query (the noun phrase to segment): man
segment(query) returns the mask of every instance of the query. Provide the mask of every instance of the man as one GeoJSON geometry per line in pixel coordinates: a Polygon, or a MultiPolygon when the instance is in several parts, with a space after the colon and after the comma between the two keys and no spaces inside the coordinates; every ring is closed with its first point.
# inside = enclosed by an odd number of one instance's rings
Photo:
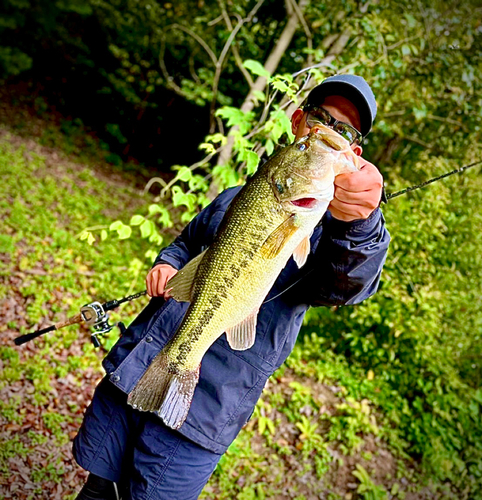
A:
{"type": "MultiPolygon", "coordinates": [[[[382,193],[382,178],[376,167],[361,158],[362,169],[357,172],[339,175],[335,180],[335,196],[327,212],[311,237],[311,254],[301,271],[291,258],[280,274],[258,313],[256,341],[252,348],[245,351],[232,351],[223,334],[204,355],[199,380],[187,419],[178,431],[167,428],[155,414],[138,411],[127,405],[127,397],[153,359],[177,330],[188,304],[169,300],[168,280],[190,260],[211,244],[228,205],[240,188],[228,189],[194,219],[171,245],[161,251],[146,279],[147,292],[153,299],[123,335],[104,361],[107,377],[99,384],[74,445],[74,455],[80,465],[91,472],[88,481],[79,495],[78,500],[120,498],[138,500],[187,500],[197,498],[220,458],[248,420],[268,378],[285,360],[293,348],[304,314],[310,305],[355,304],[372,295],[377,288],[389,241],[379,206],[382,193]]],[[[361,140],[369,132],[376,114],[375,99],[369,86],[360,76],[340,75],[326,80],[309,94],[305,104],[292,115],[292,129],[297,139],[305,136],[314,125],[321,123],[330,126],[350,141],[353,151],[360,156],[362,152],[361,140]]]]}

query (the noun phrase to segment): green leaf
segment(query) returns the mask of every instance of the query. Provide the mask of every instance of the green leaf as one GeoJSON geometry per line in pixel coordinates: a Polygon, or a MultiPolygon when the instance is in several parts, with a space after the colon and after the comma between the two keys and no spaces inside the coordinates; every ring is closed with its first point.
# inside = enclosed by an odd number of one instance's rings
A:
{"type": "Polygon", "coordinates": [[[119,229],[119,228],[123,226],[123,223],[119,220],[112,222],[111,225],[110,224],[109,228],[111,231],[115,231],[119,229]]]}
{"type": "Polygon", "coordinates": [[[155,228],[153,222],[150,220],[144,220],[144,222],[140,225],[141,237],[146,238],[150,236],[155,228]]]}
{"type": "Polygon", "coordinates": [[[159,253],[151,249],[150,249],[146,251],[145,254],[146,259],[152,262],[154,262],[157,257],[158,254],[159,253]]]}
{"type": "Polygon", "coordinates": [[[90,246],[91,245],[95,242],[95,238],[92,233],[89,232],[88,235],[87,242],[90,246]]]}
{"type": "Polygon", "coordinates": [[[248,175],[250,175],[256,171],[259,161],[259,156],[253,151],[247,151],[246,159],[247,167],[247,171],[248,175]]]}
{"type": "Polygon", "coordinates": [[[262,76],[268,78],[270,77],[270,73],[264,68],[262,64],[257,61],[248,59],[243,62],[243,66],[248,69],[251,73],[257,76],[262,76]]]}
{"type": "Polygon", "coordinates": [[[270,156],[271,156],[274,150],[274,144],[272,140],[270,139],[269,138],[266,142],[265,146],[267,155],[270,156]]]}
{"type": "Polygon", "coordinates": [[[227,137],[224,135],[220,133],[214,133],[216,134],[207,135],[205,138],[206,142],[215,143],[220,143],[221,146],[225,145],[227,141],[227,137]]]}
{"type": "Polygon", "coordinates": [[[161,215],[158,219],[158,222],[163,226],[167,228],[171,228],[173,225],[173,223],[169,213],[168,210],[163,207],[162,208],[161,215]]]}
{"type": "Polygon", "coordinates": [[[107,239],[108,235],[107,231],[104,228],[101,232],[101,241],[105,241],[107,239]]]}
{"type": "Polygon", "coordinates": [[[144,216],[140,215],[133,215],[130,221],[130,225],[132,226],[136,226],[139,225],[145,220],[144,216]]]}
{"type": "Polygon", "coordinates": [[[266,420],[266,424],[269,431],[271,435],[274,435],[276,432],[275,426],[273,421],[271,418],[267,418],[266,420]]]}
{"type": "Polygon", "coordinates": [[[260,416],[258,420],[258,431],[261,436],[264,432],[266,428],[266,418],[262,416],[260,416]]]}
{"type": "Polygon", "coordinates": [[[228,126],[239,126],[239,130],[241,134],[245,134],[251,127],[253,121],[255,117],[255,113],[252,111],[245,113],[242,111],[240,109],[228,106],[224,106],[216,111],[216,115],[228,120],[227,123],[228,126]]]}
{"type": "Polygon", "coordinates": [[[183,167],[180,167],[177,174],[176,175],[176,179],[178,179],[182,181],[187,182],[192,178],[192,173],[191,169],[185,166],[181,166],[183,167]]]}
{"type": "Polygon", "coordinates": [[[158,213],[162,213],[163,207],[162,207],[157,204],[151,204],[150,206],[149,204],[148,211],[149,215],[154,215],[158,213]]]}
{"type": "Polygon", "coordinates": [[[216,150],[212,143],[202,143],[199,145],[199,149],[204,150],[207,154],[211,154],[215,153],[216,150]]]}
{"type": "Polygon", "coordinates": [[[158,246],[162,245],[163,241],[163,237],[162,236],[159,232],[154,229],[154,230],[150,236],[149,237],[149,242],[156,244],[158,246]]]}
{"type": "Polygon", "coordinates": [[[118,235],[119,239],[126,239],[130,237],[132,233],[132,230],[130,226],[126,225],[121,225],[123,226],[118,229],[118,235]]]}
{"type": "Polygon", "coordinates": [[[289,88],[289,86],[285,83],[279,80],[276,80],[271,82],[271,86],[276,89],[282,92],[286,92],[289,88]]]}
{"type": "Polygon", "coordinates": [[[402,54],[403,56],[407,56],[411,54],[410,46],[408,45],[402,45],[401,51],[402,49],[402,54]]]}
{"type": "Polygon", "coordinates": [[[193,193],[185,194],[179,186],[173,186],[172,191],[173,195],[172,197],[174,206],[184,206],[191,212],[193,212],[195,208],[196,197],[193,193]]]}
{"type": "Polygon", "coordinates": [[[258,101],[263,102],[265,101],[266,97],[265,93],[259,90],[254,90],[253,93],[254,96],[258,101]]]}

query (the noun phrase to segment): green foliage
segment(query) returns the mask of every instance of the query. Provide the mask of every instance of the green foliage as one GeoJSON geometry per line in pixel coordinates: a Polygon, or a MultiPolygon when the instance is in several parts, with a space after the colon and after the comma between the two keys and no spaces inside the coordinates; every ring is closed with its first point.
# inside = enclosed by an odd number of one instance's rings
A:
{"type": "Polygon", "coordinates": [[[355,476],[360,482],[357,491],[361,496],[365,500],[387,500],[388,496],[386,490],[382,487],[376,485],[371,479],[368,473],[362,465],[358,464],[356,466],[357,470],[353,472],[353,476],[355,476]]]}
{"type": "MultiPolygon", "coordinates": [[[[123,211],[103,213],[116,197],[104,181],[92,182],[90,169],[58,175],[51,174],[42,157],[1,144],[0,171],[8,198],[1,200],[0,252],[2,276],[16,270],[25,276],[17,292],[27,300],[27,327],[75,310],[94,296],[111,297],[113,288],[120,296],[139,284],[161,245],[168,239],[168,230],[188,221],[221,189],[241,184],[256,168],[262,153],[272,154],[278,144],[293,140],[286,110],[289,100],[300,102],[309,86],[334,73],[350,71],[365,76],[375,91],[380,112],[373,132],[364,144],[366,156],[382,168],[391,192],[480,157],[482,101],[480,3],[417,1],[411,10],[399,2],[311,2],[304,12],[304,21],[273,75],[263,67],[269,51],[286,24],[274,1],[267,2],[255,17],[248,17],[253,2],[203,2],[194,10],[188,1],[162,4],[145,0],[111,3],[98,0],[47,2],[9,0],[0,27],[0,65],[5,77],[36,68],[45,48],[69,55],[69,64],[100,79],[96,88],[137,117],[161,107],[160,90],[167,89],[200,107],[210,105],[212,126],[199,148],[205,156],[193,165],[175,165],[154,203],[123,211]],[[308,72],[299,69],[323,60],[330,48],[330,36],[348,31],[349,41],[340,54],[308,72]],[[253,79],[259,76],[267,79],[267,89],[253,92],[253,107],[247,111],[240,108],[253,79]],[[85,21],[98,27],[94,45],[81,35],[85,21]],[[67,295],[60,311],[49,305],[52,293],[67,295]],[[232,142],[233,151],[225,163],[217,163],[217,154],[232,142]],[[243,23],[235,37],[226,20],[243,23]],[[58,201],[59,190],[70,194],[58,201]],[[134,277],[129,287],[125,275],[134,277]]],[[[479,499],[482,476],[481,308],[481,182],[476,172],[467,172],[414,194],[391,201],[384,211],[393,238],[380,290],[374,298],[355,308],[319,309],[308,312],[302,340],[287,363],[299,379],[289,383],[289,394],[267,388],[246,430],[222,459],[213,479],[222,493],[215,498],[274,498],[282,481],[267,474],[268,465],[281,476],[287,474],[290,455],[304,464],[296,473],[303,477],[313,469],[317,479],[325,477],[334,465],[333,448],[344,457],[361,457],[368,437],[381,439],[397,457],[420,459],[437,492],[446,482],[459,498],[479,499]],[[317,391],[298,380],[336,385],[330,411],[325,408],[317,391]],[[296,446],[277,434],[282,423],[292,429],[296,446]],[[260,442],[269,460],[250,446],[260,442]]],[[[24,377],[36,390],[36,404],[46,403],[53,377],[65,375],[66,366],[43,360],[61,337],[53,334],[34,364],[24,364],[9,347],[0,351],[5,366],[0,382],[8,385],[24,377]]],[[[357,493],[364,498],[386,498],[387,492],[360,462],[354,475],[360,483],[357,493]]],[[[114,144],[125,146],[131,143],[125,128],[108,115],[104,128],[114,144]]],[[[63,122],[65,150],[79,151],[73,137],[81,122],[63,122]]],[[[44,424],[61,439],[61,422],[47,412],[44,424]]],[[[18,401],[2,402],[1,410],[13,420],[18,401]]],[[[68,369],[82,370],[86,363],[75,356],[68,359],[68,369]]],[[[41,139],[48,146],[56,142],[56,133],[48,128],[41,139]]],[[[7,445],[5,455],[24,452],[15,441],[7,445]]],[[[403,491],[392,481],[390,493],[402,499],[403,491]]],[[[303,498],[305,494],[291,490],[292,498],[303,498]]],[[[111,154],[111,163],[120,164],[119,156],[111,154]]],[[[96,362],[90,351],[85,360],[96,362]]]]}
{"type": "MultiPolygon", "coordinates": [[[[306,330],[319,332],[323,345],[344,356],[367,373],[373,371],[372,384],[389,392],[371,396],[384,410],[410,443],[409,452],[422,457],[425,467],[441,481],[449,479],[459,487],[475,488],[481,477],[482,456],[480,414],[482,407],[480,384],[480,336],[482,320],[480,249],[482,245],[480,218],[476,213],[481,201],[481,186],[478,172],[472,172],[462,177],[448,180],[434,185],[424,191],[390,202],[385,211],[393,240],[383,275],[381,289],[376,296],[360,306],[341,308],[334,312],[327,309],[311,310],[307,318],[306,330]]],[[[419,168],[431,165],[434,173],[447,167],[446,163],[427,159],[419,168]]]]}

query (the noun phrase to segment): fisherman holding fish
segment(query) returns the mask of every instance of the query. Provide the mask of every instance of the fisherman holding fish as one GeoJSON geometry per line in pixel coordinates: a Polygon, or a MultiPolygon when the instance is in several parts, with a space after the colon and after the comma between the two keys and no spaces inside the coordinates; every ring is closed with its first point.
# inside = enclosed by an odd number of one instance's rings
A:
{"type": "Polygon", "coordinates": [[[103,362],[107,375],[97,388],[74,444],[74,458],[91,474],[77,499],[196,500],[222,455],[251,416],[268,378],[285,360],[293,348],[308,306],[355,305],[376,292],[390,239],[379,208],[384,182],[377,168],[362,158],[362,139],[369,133],[376,115],[376,101],[366,80],[356,75],[336,75],[316,86],[291,119],[295,142],[277,153],[261,166],[245,186],[225,190],[184,229],[180,236],[160,253],[146,279],[147,290],[152,300],[125,332],[103,362]]]}

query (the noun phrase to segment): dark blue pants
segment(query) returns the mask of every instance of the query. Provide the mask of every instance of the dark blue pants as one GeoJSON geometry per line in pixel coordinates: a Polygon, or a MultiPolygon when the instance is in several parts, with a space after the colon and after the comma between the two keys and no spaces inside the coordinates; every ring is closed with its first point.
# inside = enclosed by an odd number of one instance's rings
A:
{"type": "Polygon", "coordinates": [[[174,500],[178,499],[189,500],[197,499],[217,464],[221,456],[203,448],[163,424],[159,418],[151,413],[140,412],[130,407],[126,402],[127,396],[105,379],[96,388],[92,403],[87,409],[81,429],[74,441],[73,450],[75,459],[81,467],[103,478],[116,482],[123,493],[123,500],[174,500]]]}

